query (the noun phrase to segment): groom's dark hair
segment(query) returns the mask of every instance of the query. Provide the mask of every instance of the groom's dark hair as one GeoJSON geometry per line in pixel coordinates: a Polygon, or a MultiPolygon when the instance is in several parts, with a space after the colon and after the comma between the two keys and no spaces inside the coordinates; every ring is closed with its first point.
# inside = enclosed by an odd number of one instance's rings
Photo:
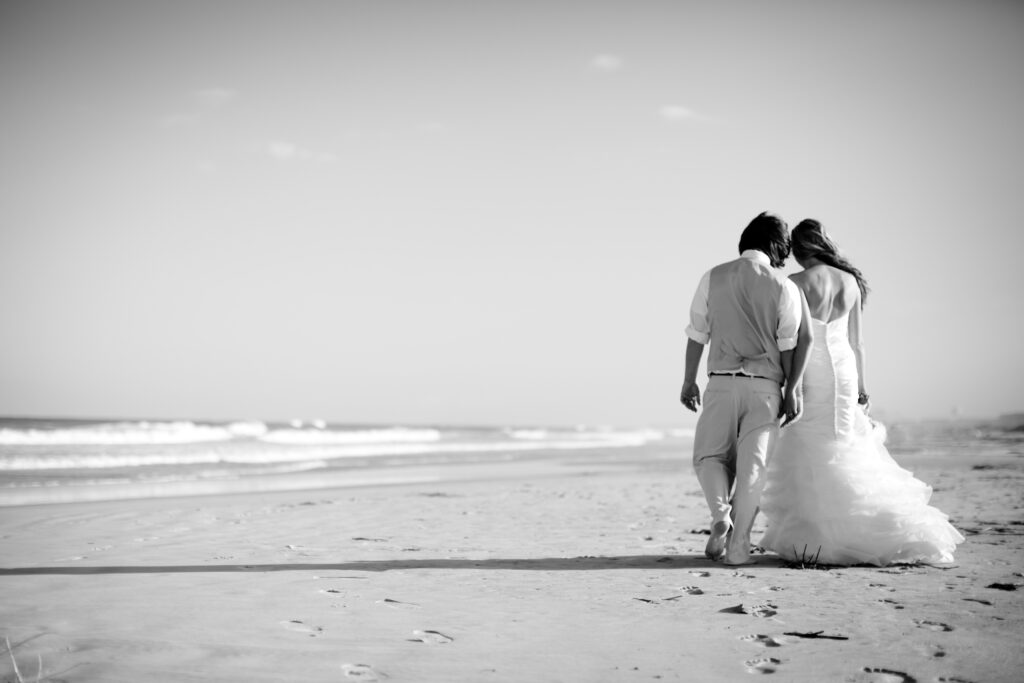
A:
{"type": "Polygon", "coordinates": [[[772,266],[776,268],[781,268],[790,254],[791,247],[787,223],[779,217],[768,212],[762,212],[751,221],[741,234],[739,245],[740,253],[751,249],[761,251],[767,255],[772,266]]]}

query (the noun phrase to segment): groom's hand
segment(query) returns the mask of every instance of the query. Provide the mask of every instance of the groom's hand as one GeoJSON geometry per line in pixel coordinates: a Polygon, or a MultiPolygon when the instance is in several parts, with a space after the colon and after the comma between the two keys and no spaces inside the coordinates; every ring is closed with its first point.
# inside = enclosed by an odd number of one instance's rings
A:
{"type": "Polygon", "coordinates": [[[695,381],[688,381],[683,383],[680,399],[683,405],[692,412],[696,412],[701,403],[700,391],[695,381]]]}
{"type": "Polygon", "coordinates": [[[784,419],[781,426],[785,427],[798,421],[802,415],[803,405],[802,395],[799,391],[793,390],[787,390],[784,394],[782,403],[780,407],[780,412],[779,417],[784,419]]]}

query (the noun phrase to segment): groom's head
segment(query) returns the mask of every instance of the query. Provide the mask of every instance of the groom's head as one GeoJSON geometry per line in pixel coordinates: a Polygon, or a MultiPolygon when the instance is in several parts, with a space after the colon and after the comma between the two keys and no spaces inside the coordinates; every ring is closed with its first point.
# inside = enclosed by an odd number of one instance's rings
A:
{"type": "Polygon", "coordinates": [[[790,254],[791,247],[787,223],[777,216],[768,212],[762,212],[751,221],[741,234],[739,245],[740,253],[751,249],[761,251],[767,255],[772,266],[776,268],[781,268],[790,254]]]}

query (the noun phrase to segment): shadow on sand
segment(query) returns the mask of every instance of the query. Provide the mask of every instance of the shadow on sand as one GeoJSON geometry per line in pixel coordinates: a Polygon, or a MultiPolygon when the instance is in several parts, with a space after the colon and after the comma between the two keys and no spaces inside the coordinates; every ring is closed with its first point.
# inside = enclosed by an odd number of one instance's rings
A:
{"type": "MultiPolygon", "coordinates": [[[[379,572],[418,569],[520,570],[535,571],[580,571],[630,569],[680,569],[721,567],[725,569],[734,569],[711,561],[701,555],[639,555],[635,556],[509,559],[417,559],[356,561],[350,562],[305,564],[299,563],[253,564],[123,566],[0,567],[0,576],[27,575],[78,575],[115,574],[252,572],[303,571],[350,571],[379,572]]],[[[781,564],[776,557],[760,557],[752,566],[777,566],[781,564]]]]}

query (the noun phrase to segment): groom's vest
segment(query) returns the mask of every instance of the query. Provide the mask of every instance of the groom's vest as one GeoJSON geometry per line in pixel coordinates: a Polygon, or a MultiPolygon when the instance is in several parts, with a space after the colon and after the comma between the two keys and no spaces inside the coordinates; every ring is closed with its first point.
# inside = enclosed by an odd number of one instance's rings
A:
{"type": "Polygon", "coordinates": [[[780,303],[785,285],[785,278],[778,270],[748,258],[741,258],[715,267],[710,271],[708,305],[708,319],[710,330],[709,351],[707,367],[709,373],[720,372],[733,372],[742,369],[748,374],[769,378],[782,384],[784,379],[777,339],[780,303]]]}

